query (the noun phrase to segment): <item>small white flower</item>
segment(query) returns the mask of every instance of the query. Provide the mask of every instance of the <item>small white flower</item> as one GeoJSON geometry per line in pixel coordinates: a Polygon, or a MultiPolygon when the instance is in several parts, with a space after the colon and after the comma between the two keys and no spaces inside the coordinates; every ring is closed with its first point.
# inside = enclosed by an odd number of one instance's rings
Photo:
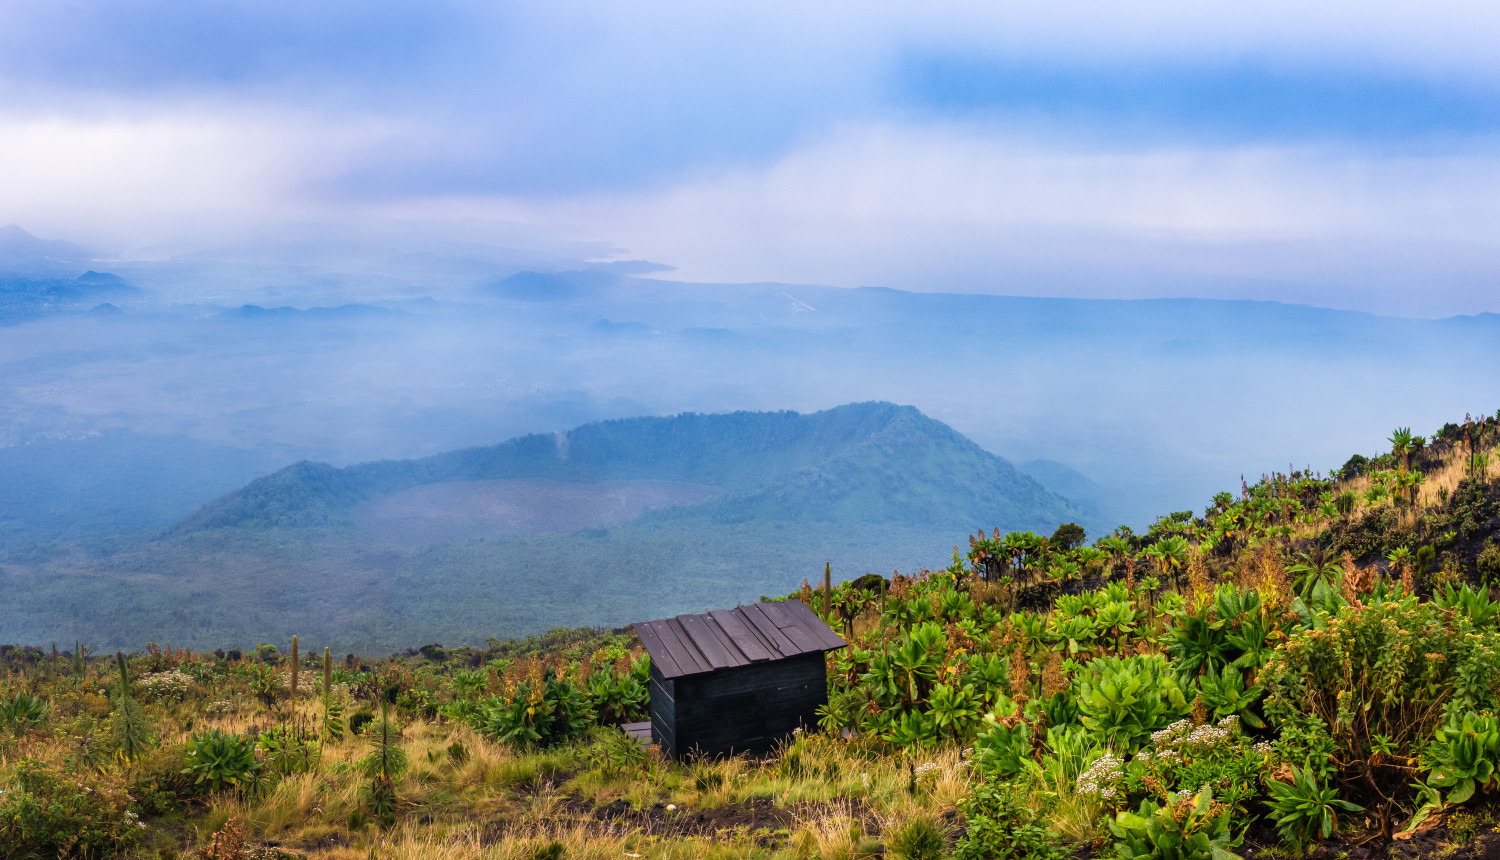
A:
{"type": "Polygon", "coordinates": [[[674,804],[669,804],[666,806],[666,810],[671,811],[675,811],[678,807],[674,804]]]}

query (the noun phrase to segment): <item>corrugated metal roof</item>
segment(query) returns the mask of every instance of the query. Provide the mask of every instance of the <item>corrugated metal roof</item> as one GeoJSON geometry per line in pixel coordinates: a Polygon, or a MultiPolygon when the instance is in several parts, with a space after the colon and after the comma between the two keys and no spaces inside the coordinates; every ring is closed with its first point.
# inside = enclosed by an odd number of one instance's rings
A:
{"type": "Polygon", "coordinates": [[[665,678],[674,678],[781,659],[817,651],[835,650],[848,644],[799,600],[789,600],[782,602],[770,602],[634,624],[634,628],[651,656],[652,662],[665,678]]]}

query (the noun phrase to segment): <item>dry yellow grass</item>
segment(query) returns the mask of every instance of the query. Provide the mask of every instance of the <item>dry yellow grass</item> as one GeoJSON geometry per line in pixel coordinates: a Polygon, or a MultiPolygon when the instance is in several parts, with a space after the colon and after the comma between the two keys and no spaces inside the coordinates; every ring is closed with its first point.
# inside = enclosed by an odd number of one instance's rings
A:
{"type": "MultiPolygon", "coordinates": [[[[1425,480],[1418,497],[1418,507],[1431,507],[1441,505],[1444,492],[1451,494],[1466,475],[1466,455],[1456,446],[1446,456],[1438,468],[1427,470],[1424,474],[1425,480]]],[[[1365,495],[1374,483],[1372,476],[1367,474],[1338,482],[1335,492],[1354,491],[1358,500],[1357,510],[1362,511],[1391,504],[1387,501],[1372,506],[1365,499],[1365,495]]],[[[1500,473],[1500,445],[1485,447],[1480,451],[1489,455],[1490,461],[1482,473],[1486,479],[1500,473]]]]}

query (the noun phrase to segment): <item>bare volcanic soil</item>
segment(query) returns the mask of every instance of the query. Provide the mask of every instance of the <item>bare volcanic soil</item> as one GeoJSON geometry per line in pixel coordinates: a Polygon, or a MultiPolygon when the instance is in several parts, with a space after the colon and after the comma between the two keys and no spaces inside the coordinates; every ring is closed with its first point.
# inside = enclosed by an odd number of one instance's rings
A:
{"type": "Polygon", "coordinates": [[[365,502],[354,511],[355,522],[365,533],[403,546],[416,547],[456,541],[564,532],[613,526],[653,509],[701,504],[722,493],[718,488],[699,484],[658,480],[575,482],[544,479],[505,479],[427,484],[365,502]]]}

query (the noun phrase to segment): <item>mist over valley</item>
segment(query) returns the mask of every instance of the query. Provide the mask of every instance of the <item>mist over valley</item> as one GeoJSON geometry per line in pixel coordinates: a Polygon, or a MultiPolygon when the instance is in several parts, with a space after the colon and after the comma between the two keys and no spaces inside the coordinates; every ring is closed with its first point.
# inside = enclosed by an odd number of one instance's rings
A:
{"type": "MultiPolygon", "coordinates": [[[[954,283],[945,293],[780,284],[706,284],[662,280],[662,266],[574,261],[509,259],[501,248],[468,256],[405,253],[395,260],[374,246],[305,247],[293,263],[274,245],[156,260],[106,260],[8,230],[0,350],[0,536],[9,593],[45,604],[18,604],[7,629],[30,640],[63,636],[89,577],[124,569],[179,596],[201,642],[257,635],[226,619],[286,617],[291,593],[349,643],[380,648],[418,632],[395,621],[426,578],[432,593],[473,605],[461,586],[439,586],[433,570],[471,567],[467,588],[524,580],[527,594],[609,594],[572,615],[494,607],[442,632],[465,639],[526,634],[557,624],[618,624],[667,607],[626,593],[668,595],[671,576],[690,575],[695,589],[683,608],[788,591],[832,560],[840,577],[942,564],[965,529],[1012,527],[982,510],[937,522],[881,519],[856,505],[824,527],[805,496],[793,516],[725,520],[725,499],[761,486],[675,469],[613,474],[476,473],[318,504],[263,526],[288,532],[208,540],[191,528],[222,509],[224,495],[294,462],[366,467],[532,437],[566,463],[568,431],[594,421],[684,414],[814,412],[873,400],[916,407],[1067,501],[1047,516],[1086,522],[1094,536],[1122,523],[1140,529],[1164,512],[1201,507],[1212,494],[1272,469],[1337,467],[1348,451],[1379,448],[1372,427],[1463,413],[1500,367],[1500,318],[1490,314],[1425,321],[1264,302],[1204,300],[1072,300],[985,295],[954,283]],[[603,569],[636,585],[608,585],[583,571],[603,569]]],[[[120,595],[99,593],[98,612],[121,618],[120,595]]],[[[902,478],[922,485],[934,476],[918,469],[902,478]]]]}

